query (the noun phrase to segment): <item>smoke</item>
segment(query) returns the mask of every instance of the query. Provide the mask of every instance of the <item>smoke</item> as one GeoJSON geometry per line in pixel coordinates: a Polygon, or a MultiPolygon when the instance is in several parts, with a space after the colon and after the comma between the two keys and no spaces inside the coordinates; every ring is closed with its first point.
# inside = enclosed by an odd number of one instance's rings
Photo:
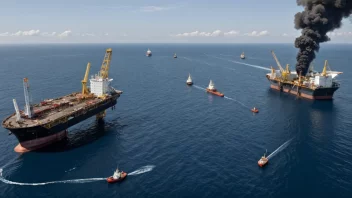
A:
{"type": "Polygon", "coordinates": [[[310,64],[315,58],[315,53],[319,52],[320,44],[321,43],[329,41],[330,39],[327,35],[327,33],[341,27],[341,23],[342,19],[350,16],[352,9],[352,0],[297,0],[297,5],[305,7],[304,11],[296,14],[294,22],[296,29],[302,29],[302,35],[295,40],[295,47],[300,49],[297,56],[296,70],[298,74],[306,75],[310,64]]]}

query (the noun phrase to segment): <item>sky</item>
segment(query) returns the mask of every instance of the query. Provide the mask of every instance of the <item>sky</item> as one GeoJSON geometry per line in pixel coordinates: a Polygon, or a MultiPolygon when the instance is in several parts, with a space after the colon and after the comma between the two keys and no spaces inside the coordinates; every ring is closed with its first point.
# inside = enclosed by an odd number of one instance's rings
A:
{"type": "MultiPolygon", "coordinates": [[[[300,31],[294,28],[294,15],[305,8],[296,5],[296,0],[180,0],[176,1],[164,0],[63,0],[56,1],[47,0],[0,0],[0,43],[294,43],[295,38],[300,35],[300,31]]],[[[345,18],[342,28],[330,33],[332,43],[352,43],[352,23],[345,18]]]]}

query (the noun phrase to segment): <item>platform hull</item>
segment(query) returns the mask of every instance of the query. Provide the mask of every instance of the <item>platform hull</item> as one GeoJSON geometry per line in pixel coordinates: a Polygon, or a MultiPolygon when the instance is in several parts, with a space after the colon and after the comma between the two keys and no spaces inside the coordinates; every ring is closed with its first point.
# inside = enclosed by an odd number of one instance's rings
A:
{"type": "Polygon", "coordinates": [[[311,89],[307,87],[299,87],[297,90],[297,86],[293,86],[292,84],[285,83],[281,83],[275,80],[270,79],[268,78],[269,81],[271,85],[269,86],[273,89],[283,92],[290,93],[290,94],[309,99],[314,100],[330,100],[332,99],[335,92],[339,87],[323,88],[311,89]]]}
{"type": "Polygon", "coordinates": [[[15,149],[16,152],[25,152],[38,149],[49,145],[53,143],[61,140],[66,137],[66,130],[70,127],[99,113],[115,105],[116,105],[119,95],[111,98],[105,102],[101,105],[82,114],[72,118],[63,123],[58,124],[50,128],[40,125],[32,127],[24,128],[8,128],[16,137],[19,141],[19,145],[15,149]]]}

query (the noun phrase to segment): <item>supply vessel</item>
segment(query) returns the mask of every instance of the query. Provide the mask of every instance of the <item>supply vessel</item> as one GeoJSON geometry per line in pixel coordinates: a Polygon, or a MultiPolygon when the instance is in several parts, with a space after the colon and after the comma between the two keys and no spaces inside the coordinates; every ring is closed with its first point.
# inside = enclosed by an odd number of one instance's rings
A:
{"type": "Polygon", "coordinates": [[[2,125],[18,138],[19,144],[13,149],[17,152],[27,152],[41,148],[66,138],[68,128],[86,119],[95,115],[98,121],[102,119],[106,116],[106,109],[110,108],[115,109],[115,105],[122,92],[109,85],[113,79],[108,77],[109,70],[112,53],[112,48],[107,48],[100,71],[89,79],[90,83],[89,88],[87,85],[90,67],[90,63],[88,62],[82,85],[82,91],[74,93],[53,99],[47,99],[37,104],[32,104],[29,82],[28,78],[24,78],[23,81],[25,100],[25,107],[23,111],[19,109],[15,98],[13,101],[15,113],[3,120],[2,125]]]}
{"type": "Polygon", "coordinates": [[[336,79],[337,76],[343,72],[333,71],[329,68],[328,62],[326,59],[323,69],[321,73],[314,71],[312,63],[310,66],[307,74],[303,76],[295,71],[290,71],[288,63],[286,66],[286,69],[283,69],[274,52],[272,50],[271,52],[280,70],[276,70],[271,67],[271,73],[265,74],[270,83],[270,87],[281,92],[285,92],[304,98],[315,100],[331,100],[336,90],[339,90],[340,84],[336,79]]]}
{"type": "Polygon", "coordinates": [[[207,92],[221,97],[224,97],[224,94],[220,92],[216,89],[214,84],[212,80],[210,80],[210,82],[207,88],[206,89],[207,92]]]}

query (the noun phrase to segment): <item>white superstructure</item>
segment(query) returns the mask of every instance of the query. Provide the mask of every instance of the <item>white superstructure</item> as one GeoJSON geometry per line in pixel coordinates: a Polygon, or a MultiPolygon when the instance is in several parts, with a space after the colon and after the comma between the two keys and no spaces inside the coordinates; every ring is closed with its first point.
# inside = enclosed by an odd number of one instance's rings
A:
{"type": "Polygon", "coordinates": [[[110,89],[110,84],[113,79],[107,78],[103,78],[98,74],[96,75],[91,77],[90,82],[90,92],[94,94],[95,96],[100,97],[110,92],[111,88],[110,89]]]}
{"type": "Polygon", "coordinates": [[[151,49],[150,51],[149,47],[146,53],[146,56],[151,56],[152,54],[151,49]]]}
{"type": "Polygon", "coordinates": [[[189,73],[189,76],[186,82],[188,83],[192,83],[191,75],[189,73]]]}
{"type": "Polygon", "coordinates": [[[208,89],[211,90],[215,90],[216,89],[214,84],[212,80],[210,80],[210,82],[208,86],[208,89]]]}

